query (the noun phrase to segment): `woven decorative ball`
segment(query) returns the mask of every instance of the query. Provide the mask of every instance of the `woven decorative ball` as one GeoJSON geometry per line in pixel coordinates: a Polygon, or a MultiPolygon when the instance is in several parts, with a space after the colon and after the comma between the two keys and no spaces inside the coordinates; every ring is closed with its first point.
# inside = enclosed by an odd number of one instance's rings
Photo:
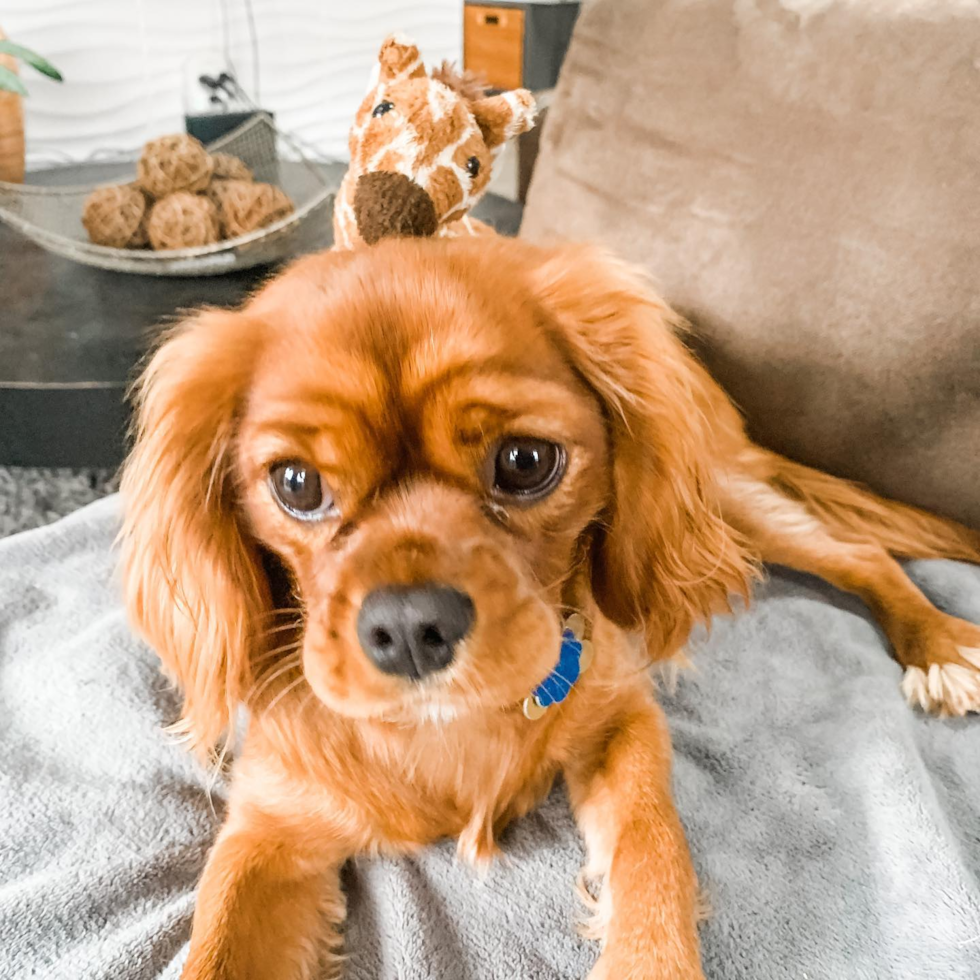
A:
{"type": "Polygon", "coordinates": [[[151,209],[147,229],[150,245],[156,250],[197,247],[216,243],[220,238],[220,223],[217,210],[212,202],[206,197],[183,191],[178,191],[156,202],[151,209]]]}
{"type": "Polygon", "coordinates": [[[270,184],[239,181],[224,181],[222,186],[213,192],[218,201],[225,236],[230,238],[249,233],[273,223],[291,213],[294,208],[292,201],[280,188],[270,184]]]}
{"type": "Polygon", "coordinates": [[[152,211],[152,206],[148,204],[138,227],[135,232],[127,247],[131,249],[145,249],[150,247],[148,228],[149,218],[152,211]]]}
{"type": "Polygon", "coordinates": [[[254,180],[254,176],[250,168],[239,158],[227,153],[218,152],[210,155],[213,162],[213,179],[218,180],[239,180],[250,181],[254,180]]]}
{"type": "Polygon", "coordinates": [[[176,191],[203,191],[211,180],[214,164],[203,145],[195,138],[187,134],[176,134],[151,141],[146,144],[137,166],[138,181],[145,192],[157,200],[176,191]]]}
{"type": "Polygon", "coordinates": [[[233,179],[213,179],[204,192],[204,193],[212,202],[221,213],[224,198],[230,189],[240,182],[233,179]]]}
{"type": "Polygon", "coordinates": [[[82,222],[92,242],[96,244],[117,248],[130,247],[138,234],[146,212],[146,199],[137,187],[129,186],[110,186],[96,189],[86,199],[83,206],[82,222]]]}

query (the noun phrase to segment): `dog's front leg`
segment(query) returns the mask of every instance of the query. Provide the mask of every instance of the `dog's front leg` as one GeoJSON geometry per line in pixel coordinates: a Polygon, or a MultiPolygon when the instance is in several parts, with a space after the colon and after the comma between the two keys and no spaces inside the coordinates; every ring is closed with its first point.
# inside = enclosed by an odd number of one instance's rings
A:
{"type": "Polygon", "coordinates": [[[339,847],[321,835],[288,827],[264,814],[233,812],[209,856],[199,888],[189,954],[182,976],[183,980],[305,980],[313,976],[339,976],[340,929],[346,912],[338,875],[343,859],[339,847]]]}
{"type": "Polygon", "coordinates": [[[638,697],[636,702],[613,719],[600,742],[566,766],[566,777],[575,811],[589,851],[586,876],[603,880],[596,910],[596,931],[604,940],[604,949],[588,980],[702,980],[697,929],[697,885],[681,823],[672,803],[670,787],[670,743],[665,721],[658,705],[638,697]]]}

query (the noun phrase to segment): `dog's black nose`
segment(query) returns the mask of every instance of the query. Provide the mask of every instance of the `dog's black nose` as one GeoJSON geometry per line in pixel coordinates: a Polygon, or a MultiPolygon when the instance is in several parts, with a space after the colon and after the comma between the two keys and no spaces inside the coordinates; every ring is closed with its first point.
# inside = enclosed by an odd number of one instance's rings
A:
{"type": "Polygon", "coordinates": [[[362,647],[371,661],[383,672],[418,679],[448,666],[453,659],[455,647],[471,629],[475,615],[474,605],[469,595],[447,586],[427,584],[418,586],[394,586],[375,589],[364,600],[358,615],[357,634],[362,647]]]}

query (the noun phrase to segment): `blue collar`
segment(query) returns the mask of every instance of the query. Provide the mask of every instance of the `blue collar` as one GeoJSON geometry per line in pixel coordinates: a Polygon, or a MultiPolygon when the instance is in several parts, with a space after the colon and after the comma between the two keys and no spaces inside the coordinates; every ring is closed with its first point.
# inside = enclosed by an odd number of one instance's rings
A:
{"type": "Polygon", "coordinates": [[[536,720],[543,716],[548,708],[565,700],[580,677],[590,667],[594,654],[592,643],[586,636],[585,620],[580,613],[574,613],[565,620],[562,630],[562,640],[558,662],[549,674],[523,702],[523,712],[529,720],[536,720]]]}

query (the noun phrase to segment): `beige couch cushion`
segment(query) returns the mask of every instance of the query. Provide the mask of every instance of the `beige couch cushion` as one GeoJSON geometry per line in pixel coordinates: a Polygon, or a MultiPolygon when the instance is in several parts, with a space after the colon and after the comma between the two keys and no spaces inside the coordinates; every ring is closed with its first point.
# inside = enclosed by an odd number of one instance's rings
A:
{"type": "Polygon", "coordinates": [[[708,365],[745,412],[757,440],[802,461],[867,483],[884,493],[980,525],[980,2],[969,0],[593,0],[581,16],[548,120],[521,233],[536,240],[555,236],[599,239],[650,269],[666,298],[693,321],[708,365]]]}

